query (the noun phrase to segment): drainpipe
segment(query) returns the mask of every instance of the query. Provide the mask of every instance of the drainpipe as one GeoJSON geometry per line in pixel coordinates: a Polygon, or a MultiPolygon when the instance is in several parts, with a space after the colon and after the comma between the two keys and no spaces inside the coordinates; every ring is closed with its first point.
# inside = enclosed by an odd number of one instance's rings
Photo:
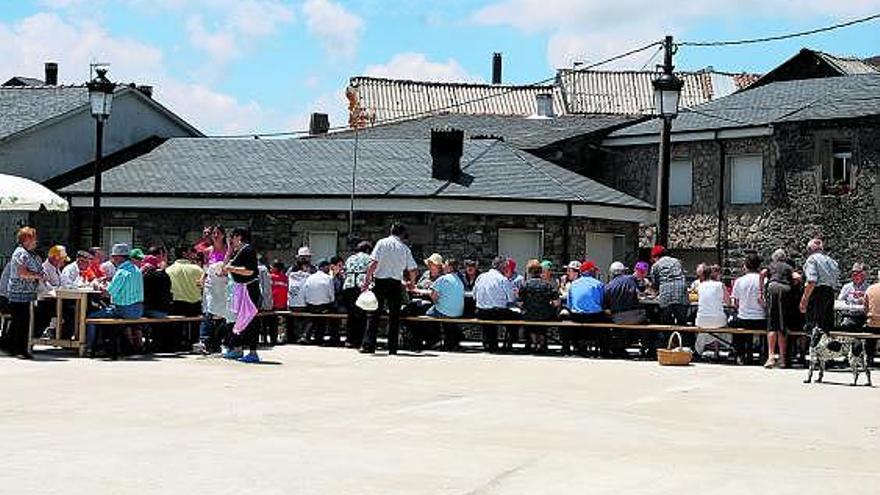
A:
{"type": "Polygon", "coordinates": [[[718,211],[717,240],[716,242],[717,260],[718,265],[724,267],[724,263],[727,253],[727,224],[725,216],[726,188],[726,147],[724,142],[720,140],[716,130],[714,141],[718,145],[719,153],[719,174],[718,203],[717,207],[718,211]]]}
{"type": "Polygon", "coordinates": [[[566,203],[566,215],[563,220],[563,247],[561,264],[567,263],[569,259],[569,248],[571,233],[570,233],[572,214],[572,203],[566,203]]]}

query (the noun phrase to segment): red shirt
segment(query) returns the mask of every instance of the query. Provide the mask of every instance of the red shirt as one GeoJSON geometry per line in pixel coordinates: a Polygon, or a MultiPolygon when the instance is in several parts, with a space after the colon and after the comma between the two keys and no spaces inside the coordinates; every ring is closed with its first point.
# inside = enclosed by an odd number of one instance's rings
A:
{"type": "Polygon", "coordinates": [[[272,286],[273,309],[279,310],[280,309],[287,309],[288,297],[288,277],[282,273],[273,271],[270,274],[272,286]]]}

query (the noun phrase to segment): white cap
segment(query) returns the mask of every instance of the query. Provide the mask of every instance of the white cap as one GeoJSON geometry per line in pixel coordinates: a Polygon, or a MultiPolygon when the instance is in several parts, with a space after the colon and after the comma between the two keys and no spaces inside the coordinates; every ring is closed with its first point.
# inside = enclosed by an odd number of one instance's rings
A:
{"type": "Polygon", "coordinates": [[[308,246],[304,246],[300,248],[299,248],[297,252],[297,256],[312,256],[312,252],[310,250],[308,246]]]}
{"type": "Polygon", "coordinates": [[[626,271],[626,267],[622,262],[616,261],[611,264],[609,268],[609,272],[612,276],[622,274],[626,271]]]}

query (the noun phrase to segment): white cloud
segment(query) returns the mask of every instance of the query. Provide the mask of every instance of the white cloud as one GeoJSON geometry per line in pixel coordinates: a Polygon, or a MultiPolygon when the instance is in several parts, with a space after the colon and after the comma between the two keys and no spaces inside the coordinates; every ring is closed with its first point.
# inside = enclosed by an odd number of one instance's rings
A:
{"type": "Polygon", "coordinates": [[[67,21],[55,13],[39,13],[12,23],[0,23],[0,65],[4,78],[16,75],[42,77],[43,62],[54,61],[59,63],[59,82],[63,84],[81,84],[89,79],[89,62],[96,61],[111,63],[109,76],[120,83],[132,81],[155,86],[157,100],[206,133],[227,133],[248,132],[267,127],[275,118],[275,113],[262,109],[256,102],[242,102],[232,96],[218,92],[203,84],[193,84],[178,80],[168,75],[164,67],[164,58],[161,49],[124,37],[115,37],[96,24],[82,21],[67,21]]]}
{"type": "Polygon", "coordinates": [[[221,31],[211,32],[207,30],[200,14],[187,19],[186,28],[188,38],[192,45],[208,53],[213,61],[217,63],[224,64],[239,55],[238,44],[235,35],[229,31],[221,31]]]}
{"type": "MultiPolygon", "coordinates": [[[[834,0],[740,0],[733,2],[726,0],[702,0],[698,2],[667,2],[659,9],[656,0],[618,0],[611,2],[604,0],[501,0],[473,12],[471,20],[477,24],[510,26],[528,33],[550,32],[546,56],[552,67],[569,66],[573,61],[594,62],[636,46],[660,39],[667,33],[683,33],[700,22],[717,22],[721,20],[751,18],[808,20],[818,17],[840,19],[875,12],[880,8],[880,0],[857,0],[842,2],[834,0]]],[[[644,54],[604,67],[641,67],[650,55],[644,54]]]]}
{"type": "Polygon", "coordinates": [[[364,30],[364,23],[363,19],[347,10],[341,5],[330,0],[306,0],[302,7],[308,31],[321,42],[328,54],[334,57],[349,60],[356,55],[360,38],[364,30]]]}
{"type": "Polygon", "coordinates": [[[470,75],[455,59],[450,59],[444,62],[433,62],[427,59],[426,54],[408,52],[395,55],[385,64],[370,65],[365,69],[364,74],[369,76],[398,79],[405,79],[439,81],[468,81],[479,82],[480,78],[470,75]]]}

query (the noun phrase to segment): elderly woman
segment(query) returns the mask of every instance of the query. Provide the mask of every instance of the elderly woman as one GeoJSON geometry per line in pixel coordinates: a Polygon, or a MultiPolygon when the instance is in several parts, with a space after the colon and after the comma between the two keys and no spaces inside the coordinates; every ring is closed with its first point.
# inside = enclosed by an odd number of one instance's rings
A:
{"type": "Polygon", "coordinates": [[[787,335],[792,330],[796,330],[799,324],[798,312],[798,301],[793,292],[794,278],[794,269],[788,258],[786,251],[778,248],[771,256],[771,262],[762,275],[768,279],[767,292],[768,326],[768,358],[764,365],[767,369],[776,366],[785,367],[786,363],[787,335]],[[778,345],[778,355],[775,353],[778,345]]]}
{"type": "Polygon", "coordinates": [[[37,245],[37,231],[31,227],[22,227],[17,233],[18,246],[14,251],[9,262],[10,267],[9,276],[6,289],[7,293],[9,311],[12,316],[12,323],[10,335],[6,344],[10,353],[25,359],[33,359],[30,349],[30,330],[31,316],[30,307],[37,298],[38,287],[40,282],[45,279],[42,261],[34,251],[37,245]]]}

